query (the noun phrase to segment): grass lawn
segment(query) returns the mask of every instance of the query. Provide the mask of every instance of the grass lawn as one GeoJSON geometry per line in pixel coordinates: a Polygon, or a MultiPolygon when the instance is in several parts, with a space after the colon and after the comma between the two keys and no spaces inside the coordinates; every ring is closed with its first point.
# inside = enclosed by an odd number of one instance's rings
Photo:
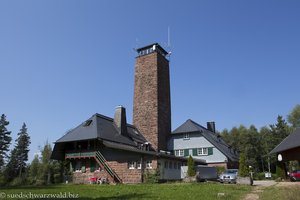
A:
{"type": "Polygon", "coordinates": [[[300,200],[300,188],[299,184],[298,186],[294,185],[296,186],[282,187],[274,186],[268,187],[265,189],[264,189],[263,193],[258,196],[260,196],[260,200],[300,200]]]}
{"type": "MultiPolygon", "coordinates": [[[[27,197],[33,197],[33,195],[48,194],[47,199],[58,199],[66,197],[69,199],[73,197],[77,199],[97,199],[101,200],[112,199],[138,200],[143,199],[159,199],[166,200],[164,199],[181,200],[195,199],[210,200],[220,199],[233,200],[238,200],[251,191],[251,186],[241,186],[237,185],[206,183],[191,184],[185,183],[168,183],[166,184],[149,184],[127,185],[70,185],[57,185],[38,187],[26,187],[8,188],[0,189],[0,199],[6,196],[4,199],[8,199],[12,198],[17,199],[23,199],[11,195],[23,195],[24,199],[30,199],[27,197]],[[219,195],[218,193],[224,193],[219,195]],[[51,195],[57,195],[55,196],[49,196],[51,195]]],[[[41,197],[36,196],[35,199],[41,199],[41,197]]]]}

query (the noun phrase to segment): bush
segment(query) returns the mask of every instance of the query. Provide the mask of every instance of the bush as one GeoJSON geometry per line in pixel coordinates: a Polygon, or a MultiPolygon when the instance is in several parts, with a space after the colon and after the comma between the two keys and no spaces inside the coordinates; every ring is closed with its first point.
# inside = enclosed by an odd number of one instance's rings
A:
{"type": "Polygon", "coordinates": [[[9,186],[17,186],[26,185],[26,179],[23,177],[19,177],[19,176],[15,178],[9,183],[9,186]]]}
{"type": "Polygon", "coordinates": [[[254,180],[262,180],[266,179],[265,176],[265,172],[261,172],[259,173],[254,173],[254,180]]]}
{"type": "Polygon", "coordinates": [[[1,172],[0,174],[0,186],[4,186],[6,183],[5,177],[1,172]]]}
{"type": "Polygon", "coordinates": [[[160,173],[159,169],[156,169],[153,173],[153,170],[149,171],[151,170],[147,170],[144,175],[144,182],[147,183],[158,183],[160,179],[160,173]]]}
{"type": "Polygon", "coordinates": [[[223,166],[218,166],[216,167],[217,171],[218,176],[219,175],[225,171],[225,167],[223,166]]]}
{"type": "Polygon", "coordinates": [[[282,163],[278,163],[276,166],[276,173],[277,177],[281,179],[285,179],[286,178],[284,168],[284,164],[282,163]]]}

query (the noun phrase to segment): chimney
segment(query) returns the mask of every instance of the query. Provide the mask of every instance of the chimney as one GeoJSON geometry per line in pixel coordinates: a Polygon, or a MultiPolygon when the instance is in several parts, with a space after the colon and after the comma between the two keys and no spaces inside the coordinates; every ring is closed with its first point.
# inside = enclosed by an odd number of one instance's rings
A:
{"type": "Polygon", "coordinates": [[[127,136],[127,125],[126,114],[126,110],[125,108],[121,106],[117,106],[115,110],[114,121],[115,124],[118,130],[119,134],[126,136],[127,136]]]}
{"type": "Polygon", "coordinates": [[[215,127],[215,122],[207,122],[207,129],[212,132],[215,133],[216,132],[215,127]]]}

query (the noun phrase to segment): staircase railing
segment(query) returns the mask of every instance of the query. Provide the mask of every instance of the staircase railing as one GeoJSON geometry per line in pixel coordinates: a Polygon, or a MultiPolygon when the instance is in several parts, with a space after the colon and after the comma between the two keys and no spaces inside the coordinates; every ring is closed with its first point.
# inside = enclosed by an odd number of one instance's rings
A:
{"type": "Polygon", "coordinates": [[[100,152],[101,151],[96,151],[96,160],[102,164],[107,172],[109,173],[112,178],[113,176],[114,181],[118,183],[121,183],[122,181],[113,169],[111,169],[111,168],[107,163],[107,162],[103,156],[100,152]]]}

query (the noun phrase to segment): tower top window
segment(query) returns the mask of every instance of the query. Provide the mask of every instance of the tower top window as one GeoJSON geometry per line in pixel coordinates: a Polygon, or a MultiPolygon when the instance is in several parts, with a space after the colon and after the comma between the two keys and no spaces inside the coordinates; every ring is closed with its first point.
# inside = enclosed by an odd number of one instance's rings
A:
{"type": "Polygon", "coordinates": [[[154,52],[158,52],[160,54],[165,57],[168,55],[168,52],[161,47],[158,43],[154,43],[154,44],[149,45],[138,49],[136,50],[138,54],[138,56],[143,56],[154,52]]]}

